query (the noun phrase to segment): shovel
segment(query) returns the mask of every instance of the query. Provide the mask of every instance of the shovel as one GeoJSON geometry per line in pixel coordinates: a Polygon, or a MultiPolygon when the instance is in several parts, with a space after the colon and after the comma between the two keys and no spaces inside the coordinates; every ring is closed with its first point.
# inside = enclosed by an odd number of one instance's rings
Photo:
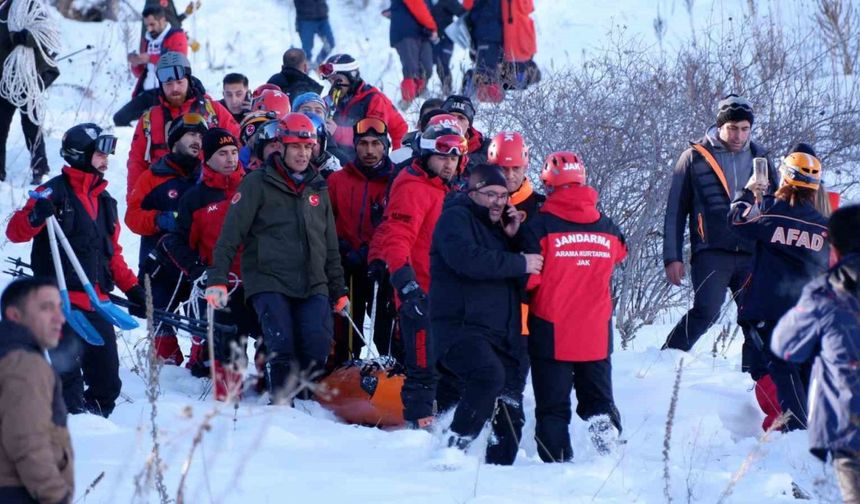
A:
{"type": "Polygon", "coordinates": [[[60,243],[63,248],[87,294],[92,305],[100,316],[117,327],[123,330],[131,330],[139,327],[137,320],[117,306],[109,301],[104,301],[100,300],[96,293],[94,288],[88,279],[84,271],[60,225],[53,215],[48,220],[49,225],[53,226],[60,243]]]}

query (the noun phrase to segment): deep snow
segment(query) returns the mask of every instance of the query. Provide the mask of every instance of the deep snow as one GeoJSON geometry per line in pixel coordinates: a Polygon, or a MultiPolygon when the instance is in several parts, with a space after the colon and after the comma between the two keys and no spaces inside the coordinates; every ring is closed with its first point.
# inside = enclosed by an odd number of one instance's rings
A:
{"type": "MultiPolygon", "coordinates": [[[[670,313],[661,324],[644,328],[628,349],[614,353],[616,399],[623,418],[626,444],[610,457],[597,457],[584,436],[584,424],[575,417],[573,425],[575,460],[572,464],[544,465],[536,458],[532,392],[526,388],[527,423],[517,465],[509,468],[479,464],[485,438],[480,439],[466,457],[442,447],[440,432],[387,431],[344,425],[314,402],[299,402],[295,409],[261,406],[257,397],[246,398],[237,410],[199,398],[205,384],[182,369],[163,369],[158,417],[168,493],[175,497],[181,469],[204,415],[219,408],[191,463],[186,492],[187,502],[339,502],[369,498],[374,502],[628,502],[664,502],[663,445],[666,418],[677,364],[685,359],[669,455],[671,497],[676,502],[717,502],[745,461],[750,462],[726,502],[792,501],[792,481],[819,499],[836,502],[838,493],[830,470],[808,454],[805,433],[775,434],[760,442],[762,416],[754,401],[751,379],[740,372],[740,348],[736,341],[724,354],[713,358],[709,350],[718,330],[710,331],[692,354],[656,350],[679,313],[670,313]]],[[[128,96],[134,82],[126,68],[124,54],[137,48],[138,23],[85,24],[62,20],[65,49],[71,51],[91,42],[96,49],[59,64],[63,75],[51,89],[46,134],[49,160],[55,175],[63,164],[58,153],[62,131],[79,121],[106,123],[128,96]]],[[[229,70],[245,72],[256,86],[278,70],[283,49],[297,43],[292,2],[209,0],[184,26],[204,47],[191,59],[195,70],[214,97],[220,98],[220,77],[229,70]]],[[[85,500],[90,503],[132,502],[136,477],[146,465],[151,446],[144,381],[132,372],[134,348],[144,335],[136,330],[121,336],[123,393],[126,399],[108,420],[86,414],[69,419],[76,455],[77,496],[104,470],[105,477],[85,500]]],[[[538,0],[535,18],[539,32],[539,64],[557,67],[577,60],[582,51],[597,50],[614,23],[640,34],[645,44],[657,45],[651,25],[658,9],[669,25],[665,44],[680,43],[690,31],[690,22],[682,2],[538,0]]],[[[376,15],[385,1],[373,0],[363,14],[354,9],[358,1],[331,0],[331,12],[339,48],[358,57],[364,76],[393,95],[399,80],[399,62],[387,42],[388,21],[376,15]]],[[[0,185],[0,210],[7,216],[26,199],[28,158],[16,119],[9,141],[9,181],[0,185]]],[[[107,178],[124,215],[125,160],[133,130],[120,128],[118,150],[107,178]]],[[[743,0],[695,2],[696,23],[717,24],[745,9],[743,0]]],[[[126,230],[121,238],[127,262],[136,269],[138,238],[126,230]]],[[[29,257],[29,245],[2,244],[2,255],[29,257]]],[[[776,8],[801,11],[808,1],[776,3],[776,8]]],[[[159,500],[151,488],[144,501],[159,500]]],[[[465,55],[459,50],[454,61],[464,62],[465,55]]]]}

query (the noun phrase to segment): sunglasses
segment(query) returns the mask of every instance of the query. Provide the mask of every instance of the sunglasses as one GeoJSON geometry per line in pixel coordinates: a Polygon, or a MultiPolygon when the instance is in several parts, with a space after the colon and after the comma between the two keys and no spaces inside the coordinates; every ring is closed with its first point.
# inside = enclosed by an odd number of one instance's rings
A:
{"type": "Polygon", "coordinates": [[[386,124],[382,120],[375,118],[364,118],[357,122],[355,126],[355,134],[362,135],[369,133],[374,133],[378,135],[387,135],[388,131],[386,124]]]}
{"type": "Polygon", "coordinates": [[[185,67],[179,66],[170,66],[172,67],[167,67],[156,70],[156,75],[160,83],[171,82],[169,81],[180,80],[188,76],[185,67]]]}
{"type": "Polygon", "coordinates": [[[449,155],[456,155],[460,156],[467,154],[468,144],[464,137],[457,135],[444,135],[434,139],[429,139],[421,138],[420,145],[421,148],[431,150],[438,154],[449,155]]]}
{"type": "Polygon", "coordinates": [[[96,139],[95,143],[95,147],[96,151],[106,154],[111,155],[115,153],[115,149],[117,144],[117,138],[112,135],[101,135],[96,139]]]}

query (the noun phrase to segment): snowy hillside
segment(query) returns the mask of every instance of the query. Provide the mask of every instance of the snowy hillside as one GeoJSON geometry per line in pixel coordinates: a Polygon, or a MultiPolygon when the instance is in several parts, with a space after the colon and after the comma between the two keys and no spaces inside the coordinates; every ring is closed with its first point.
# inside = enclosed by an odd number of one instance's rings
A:
{"type": "MultiPolygon", "coordinates": [[[[793,484],[820,501],[837,502],[839,496],[832,472],[808,453],[806,433],[776,434],[761,440],[761,419],[749,376],[740,372],[740,341],[714,357],[710,351],[719,328],[713,328],[691,354],[657,350],[680,313],[672,312],[657,325],[645,327],[627,350],[617,349],[613,359],[616,400],[622,416],[626,444],[609,457],[598,457],[585,436],[585,424],[573,418],[574,463],[551,465],[540,463],[534,442],[534,402],[530,384],[526,390],[527,422],[517,463],[512,468],[479,464],[486,437],[478,441],[467,456],[442,447],[442,432],[388,431],[345,425],[315,403],[298,401],[296,409],[263,406],[253,395],[235,409],[200,398],[205,386],[185,369],[163,369],[158,414],[167,493],[174,498],[194,439],[205,419],[210,426],[193,455],[185,487],[186,502],[251,503],[312,502],[436,503],[663,502],[666,485],[673,502],[793,502],[793,484]],[[664,455],[667,415],[677,368],[683,362],[670,448],[664,455]]],[[[52,175],[63,165],[58,153],[62,131],[76,123],[90,120],[107,126],[113,113],[129,98],[133,83],[125,62],[126,53],[138,48],[139,23],[86,24],[62,20],[64,53],[92,44],[95,48],[60,64],[62,75],[51,88],[45,133],[52,175]]],[[[140,330],[121,335],[123,398],[109,420],[85,414],[69,419],[76,456],[77,499],[101,472],[104,476],[82,503],[134,503],[137,477],[144,472],[151,449],[150,408],[143,379],[133,372],[135,349],[146,335],[140,330]]],[[[298,43],[291,0],[209,0],[184,26],[204,47],[192,57],[193,69],[213,96],[220,98],[220,78],[229,71],[245,72],[254,87],[279,70],[282,51],[298,43]]],[[[641,35],[644,45],[658,47],[652,24],[658,13],[667,21],[666,44],[677,44],[690,33],[691,20],[681,0],[640,1],[537,0],[538,63],[548,68],[576,63],[583,51],[599,50],[608,30],[620,25],[641,35]]],[[[387,0],[329,0],[338,51],[349,52],[359,60],[363,76],[393,95],[400,79],[399,61],[388,45],[388,22],[378,14],[387,0]],[[370,3],[363,12],[355,5],[370,3]]],[[[8,180],[0,185],[0,213],[6,217],[23,203],[29,188],[28,158],[17,118],[8,142],[8,180]]],[[[124,216],[125,163],[133,129],[116,129],[119,143],[106,178],[124,216]]],[[[717,25],[746,8],[747,0],[702,0],[694,3],[694,23],[717,25]]],[[[136,266],[139,239],[125,229],[121,241],[128,264],[136,266]]],[[[29,258],[29,246],[3,242],[0,254],[29,258]]],[[[768,3],[789,13],[802,12],[809,0],[768,3]]],[[[159,502],[157,490],[149,488],[140,502],[159,502]]],[[[458,50],[454,67],[465,62],[466,54],[458,50]]],[[[129,2],[139,9],[143,0],[129,2]]]]}

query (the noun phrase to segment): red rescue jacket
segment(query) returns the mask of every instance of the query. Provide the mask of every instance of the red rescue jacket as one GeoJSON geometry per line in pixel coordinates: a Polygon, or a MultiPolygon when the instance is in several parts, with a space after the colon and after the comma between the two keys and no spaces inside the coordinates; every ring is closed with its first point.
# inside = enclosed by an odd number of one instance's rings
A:
{"type": "Polygon", "coordinates": [[[575,186],[556,190],[550,195],[537,214],[526,223],[527,252],[543,254],[544,262],[542,274],[530,276],[527,287],[531,295],[529,305],[529,352],[533,357],[573,362],[597,361],[607,358],[611,351],[612,302],[610,281],[615,266],[626,257],[627,249],[623,235],[611,220],[596,209],[597,192],[588,186],[575,186]]]}
{"type": "Polygon", "coordinates": [[[529,16],[534,10],[533,0],[502,0],[504,55],[504,60],[510,62],[525,62],[531,60],[537,52],[536,34],[533,20],[529,16]]]}
{"type": "Polygon", "coordinates": [[[385,122],[388,127],[393,149],[400,148],[403,136],[408,132],[408,125],[400,113],[393,104],[379,89],[363,82],[354,95],[346,101],[342,100],[338,104],[334,115],[334,119],[338,126],[333,136],[334,141],[339,145],[353,149],[353,125],[365,117],[372,117],[380,119],[385,122]]]}
{"type": "Polygon", "coordinates": [[[353,250],[357,250],[363,245],[369,245],[379,222],[374,222],[373,216],[378,214],[381,218],[389,178],[392,168],[390,161],[386,158],[379,169],[374,172],[360,169],[352,162],[331,174],[327,180],[335,221],[338,238],[347,241],[353,250]]]}
{"type": "MultiPolygon", "coordinates": [[[[157,65],[161,55],[167,52],[178,52],[186,56],[188,51],[188,41],[186,33],[181,29],[171,27],[159,47],[150,51],[149,42],[145,36],[141,37],[139,54],[148,54],[150,64],[157,65]]],[[[147,64],[140,64],[131,67],[132,74],[138,78],[132,96],[136,96],[143,91],[144,82],[147,76],[147,64]]]]}
{"type": "Polygon", "coordinates": [[[369,262],[379,258],[386,263],[389,271],[393,273],[405,265],[410,264],[415,272],[417,281],[425,292],[429,292],[430,283],[429,254],[433,231],[442,210],[444,200],[449,191],[448,185],[437,176],[430,177],[420,166],[417,159],[413,164],[400,172],[394,180],[382,223],[373,235],[368,256],[369,262]]]}

